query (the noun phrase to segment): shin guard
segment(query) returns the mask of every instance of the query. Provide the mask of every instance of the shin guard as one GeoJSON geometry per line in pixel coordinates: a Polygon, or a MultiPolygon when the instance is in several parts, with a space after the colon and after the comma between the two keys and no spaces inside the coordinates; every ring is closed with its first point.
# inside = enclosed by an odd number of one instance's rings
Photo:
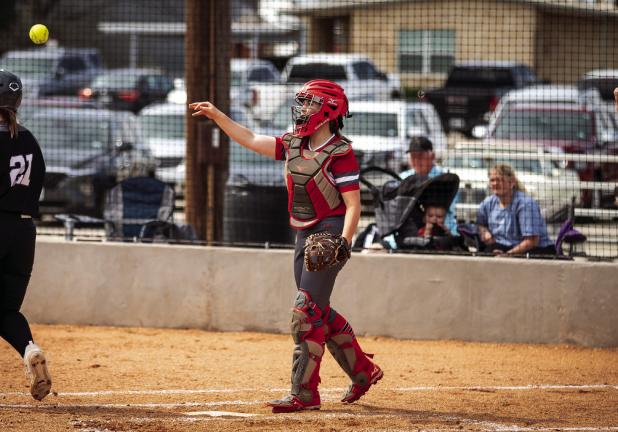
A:
{"type": "Polygon", "coordinates": [[[320,399],[318,391],[318,386],[320,381],[319,374],[321,361],[324,351],[325,338],[322,320],[322,312],[318,306],[312,302],[309,294],[303,290],[299,290],[292,313],[291,326],[291,332],[295,345],[293,356],[291,379],[291,395],[283,399],[269,402],[269,406],[273,407],[273,412],[286,412],[320,408],[320,399]]]}
{"type": "Polygon", "coordinates": [[[326,344],[329,350],[340,366],[350,378],[353,384],[344,397],[343,401],[350,402],[350,391],[359,394],[355,400],[367,391],[370,386],[382,378],[383,374],[379,367],[370,360],[373,356],[372,354],[367,354],[363,352],[356,338],[352,328],[345,318],[330,307],[325,310],[324,318],[325,320],[326,344]]]}

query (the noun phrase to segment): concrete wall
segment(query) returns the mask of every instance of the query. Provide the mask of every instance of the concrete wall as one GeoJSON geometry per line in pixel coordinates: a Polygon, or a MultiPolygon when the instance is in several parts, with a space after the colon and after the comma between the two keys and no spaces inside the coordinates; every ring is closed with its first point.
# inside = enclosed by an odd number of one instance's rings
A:
{"type": "MultiPolygon", "coordinates": [[[[498,342],[572,343],[592,346],[618,346],[618,265],[605,263],[567,262],[497,258],[355,254],[339,277],[332,300],[332,305],[349,319],[357,333],[417,339],[453,339],[498,342]]],[[[37,245],[35,268],[23,310],[33,322],[125,326],[190,327],[227,331],[249,330],[287,333],[290,307],[295,293],[291,265],[292,251],[102,243],[69,243],[62,241],[40,240],[37,245]]]]}

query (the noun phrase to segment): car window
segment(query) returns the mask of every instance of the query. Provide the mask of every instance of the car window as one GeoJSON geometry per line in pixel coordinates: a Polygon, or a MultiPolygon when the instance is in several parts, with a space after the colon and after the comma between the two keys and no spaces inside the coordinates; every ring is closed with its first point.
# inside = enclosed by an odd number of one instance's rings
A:
{"type": "Polygon", "coordinates": [[[362,62],[356,62],[352,64],[352,67],[356,76],[361,80],[378,79],[383,78],[376,68],[369,62],[364,61],[362,62]]]}
{"type": "Polygon", "coordinates": [[[407,128],[412,128],[419,129],[423,135],[430,135],[430,128],[428,123],[425,117],[421,111],[416,110],[412,110],[407,112],[406,117],[407,128]]]}
{"type": "Polygon", "coordinates": [[[450,74],[447,80],[446,86],[455,86],[508,87],[516,85],[511,70],[507,68],[475,67],[455,67],[450,74]]]}
{"type": "Polygon", "coordinates": [[[607,102],[611,102],[614,101],[613,91],[618,85],[618,78],[595,78],[593,79],[587,79],[580,81],[579,88],[583,90],[592,89],[597,89],[602,99],[607,102]]]}
{"type": "Polygon", "coordinates": [[[145,138],[176,139],[184,139],[185,135],[185,126],[184,115],[180,114],[157,114],[149,115],[148,114],[139,116],[138,120],[142,133],[145,138]]]}
{"type": "Polygon", "coordinates": [[[101,66],[100,56],[97,54],[88,54],[88,56],[87,56],[89,61],[94,67],[98,68],[102,67],[101,66]]]}
{"type": "Polygon", "coordinates": [[[399,136],[398,117],[396,113],[362,112],[354,112],[352,117],[346,120],[345,126],[346,134],[353,135],[377,136],[386,137],[395,137],[399,136]]]}
{"type": "Polygon", "coordinates": [[[100,120],[96,118],[76,117],[68,115],[43,115],[32,116],[27,122],[27,126],[37,138],[43,150],[50,149],[82,150],[87,151],[107,149],[110,135],[110,129],[109,122],[100,120]]]}
{"type": "Polygon", "coordinates": [[[336,81],[346,80],[347,78],[346,72],[344,66],[340,65],[335,65],[327,63],[319,63],[315,63],[299,64],[292,67],[290,71],[288,81],[293,82],[305,82],[314,79],[326,79],[336,81]]]}
{"type": "Polygon", "coordinates": [[[265,66],[263,67],[259,67],[253,68],[250,72],[248,77],[248,81],[263,82],[271,82],[276,81],[276,77],[272,70],[265,66]]]}
{"type": "Polygon", "coordinates": [[[130,88],[134,88],[141,76],[133,72],[125,72],[121,73],[116,73],[104,74],[97,77],[93,82],[93,87],[97,88],[120,89],[130,88]]]}
{"type": "Polygon", "coordinates": [[[41,78],[49,74],[53,71],[56,60],[49,58],[43,58],[29,57],[27,58],[4,58],[0,60],[0,69],[8,70],[24,79],[25,78],[41,78]]]}
{"type": "Polygon", "coordinates": [[[62,59],[59,63],[58,67],[64,69],[66,72],[71,73],[78,72],[86,69],[87,67],[85,61],[81,57],[75,56],[69,56],[71,57],[66,57],[62,59]]]}
{"type": "Polygon", "coordinates": [[[530,110],[518,109],[504,110],[497,120],[493,136],[499,139],[521,139],[544,140],[592,140],[593,124],[592,114],[587,112],[571,111],[530,110]]]}

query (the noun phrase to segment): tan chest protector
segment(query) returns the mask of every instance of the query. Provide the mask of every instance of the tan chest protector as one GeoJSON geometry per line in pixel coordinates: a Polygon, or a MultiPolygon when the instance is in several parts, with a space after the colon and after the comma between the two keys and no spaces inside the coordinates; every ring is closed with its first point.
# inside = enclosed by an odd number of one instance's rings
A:
{"type": "Polygon", "coordinates": [[[352,150],[349,140],[343,137],[335,143],[329,144],[317,152],[302,147],[302,138],[288,134],[283,139],[287,149],[286,175],[288,183],[290,222],[291,226],[298,229],[302,229],[312,226],[324,217],[329,211],[338,207],[342,201],[340,193],[336,187],[333,180],[327,173],[328,168],[333,158],[343,156],[352,150]]]}

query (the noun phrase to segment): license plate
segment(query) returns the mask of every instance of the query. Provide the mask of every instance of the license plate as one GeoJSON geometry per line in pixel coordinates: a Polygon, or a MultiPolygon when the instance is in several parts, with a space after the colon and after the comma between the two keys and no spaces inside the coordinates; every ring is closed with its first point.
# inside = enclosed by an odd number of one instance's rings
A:
{"type": "Polygon", "coordinates": [[[449,121],[449,127],[452,129],[463,129],[465,125],[465,123],[463,119],[461,118],[450,118],[449,121]]]}
{"type": "Polygon", "coordinates": [[[111,101],[111,96],[107,95],[103,95],[105,96],[101,96],[100,101],[104,104],[109,104],[111,101]]]}

